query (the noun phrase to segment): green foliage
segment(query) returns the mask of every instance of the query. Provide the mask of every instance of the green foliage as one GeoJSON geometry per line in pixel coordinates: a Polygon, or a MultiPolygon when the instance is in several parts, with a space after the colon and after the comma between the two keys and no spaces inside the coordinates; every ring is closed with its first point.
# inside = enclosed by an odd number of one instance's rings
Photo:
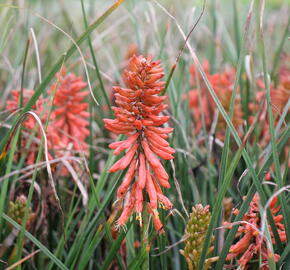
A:
{"type": "MultiPolygon", "coordinates": [[[[210,205],[211,217],[200,246],[199,269],[203,268],[210,245],[215,245],[211,255],[219,258],[209,269],[223,269],[230,248],[234,241],[238,225],[221,232],[220,228],[223,224],[223,198],[231,197],[240,214],[231,217],[232,222],[241,221],[255,193],[259,193],[263,207],[274,193],[290,184],[288,166],[289,156],[285,155],[290,136],[288,104],[280,116],[278,126],[271,107],[270,82],[267,75],[276,83],[283,54],[290,50],[287,33],[289,26],[289,1],[266,0],[265,12],[261,14],[261,0],[255,6],[247,1],[225,0],[207,1],[205,11],[183,50],[176,67],[171,69],[185,42],[179,27],[188,34],[202,11],[203,1],[186,0],[180,1],[131,0],[121,1],[15,1],[11,4],[0,4],[0,79],[0,195],[0,270],[6,267],[5,262],[18,261],[39,248],[40,252],[16,268],[21,269],[109,269],[186,269],[187,263],[178,250],[185,248],[181,240],[189,217],[188,213],[195,204],[210,205]],[[151,220],[140,229],[134,215],[126,227],[116,231],[114,220],[119,214],[116,199],[116,191],[123,178],[123,173],[108,174],[108,168],[117,160],[107,145],[113,141],[111,135],[104,129],[103,118],[112,118],[111,104],[115,104],[110,89],[115,85],[122,85],[122,72],[127,63],[125,59],[128,47],[133,43],[137,45],[140,54],[152,54],[154,59],[160,59],[164,68],[171,122],[174,132],[169,139],[170,145],[177,150],[173,162],[165,162],[165,167],[170,177],[171,188],[163,191],[175,206],[172,212],[160,211],[160,217],[164,225],[165,235],[160,235],[155,231],[151,220]],[[26,111],[30,111],[39,98],[52,95],[48,90],[52,83],[57,81],[55,76],[63,64],[80,76],[86,74],[76,44],[84,55],[93,92],[100,106],[90,100],[89,156],[77,156],[78,176],[88,195],[87,205],[72,176],[59,176],[55,179],[56,191],[63,213],[56,204],[54,194],[50,193],[46,167],[33,167],[29,176],[24,178],[27,166],[25,162],[26,154],[19,143],[24,131],[17,126],[14,133],[13,128],[26,111]],[[216,94],[201,65],[197,65],[201,75],[199,83],[199,103],[203,83],[217,108],[219,118],[225,121],[225,138],[215,138],[215,132],[209,132],[205,126],[205,111],[201,116],[202,128],[198,135],[194,134],[193,114],[188,105],[188,93],[192,86],[190,82],[190,67],[194,62],[194,52],[201,63],[206,59],[210,61],[212,72],[219,72],[229,65],[237,69],[229,110],[225,109],[222,102],[216,94]],[[262,127],[260,121],[250,122],[248,104],[255,96],[257,86],[248,79],[250,73],[256,78],[261,77],[266,85],[269,125],[269,143],[265,146],[250,136],[259,134],[262,127]],[[12,89],[23,89],[35,89],[33,97],[15,114],[4,111],[12,89]],[[235,104],[238,97],[242,99],[243,117],[242,136],[233,123],[235,104]],[[21,209],[22,225],[11,210],[18,192],[26,194],[28,200],[21,209]],[[26,227],[30,213],[38,211],[33,228],[26,227]],[[265,174],[270,170],[274,171],[273,182],[264,182],[265,174]],[[36,41],[31,34],[31,27],[35,31],[36,41]],[[260,20],[263,14],[263,26],[260,30],[260,20]],[[36,62],[38,50],[40,66],[36,62]],[[195,49],[192,54],[188,45],[195,49]],[[248,55],[251,60],[247,66],[248,55]],[[39,71],[43,79],[39,80],[39,71]],[[13,244],[8,245],[10,238],[13,244]]],[[[277,264],[269,260],[270,269],[277,269],[289,260],[290,245],[279,238],[272,215],[268,210],[266,223],[272,228],[277,244],[269,243],[281,257],[277,264]]],[[[283,223],[288,237],[290,231],[289,192],[284,190],[278,197],[284,219],[283,223]]],[[[43,154],[44,144],[43,139],[39,145],[37,163],[45,160],[43,154]]],[[[29,148],[36,132],[30,134],[29,148]]]]}

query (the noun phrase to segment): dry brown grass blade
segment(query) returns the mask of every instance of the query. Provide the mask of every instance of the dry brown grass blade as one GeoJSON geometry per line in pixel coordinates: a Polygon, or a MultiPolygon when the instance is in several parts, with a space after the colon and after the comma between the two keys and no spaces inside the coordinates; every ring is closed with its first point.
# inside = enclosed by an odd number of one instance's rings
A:
{"type": "Polygon", "coordinates": [[[41,251],[39,250],[37,250],[33,252],[22,259],[18,261],[10,266],[4,269],[6,270],[10,270],[15,269],[15,268],[31,258],[35,255],[41,251]]]}
{"type": "Polygon", "coordinates": [[[64,165],[69,172],[73,180],[76,184],[81,193],[82,197],[83,206],[85,206],[86,208],[88,201],[88,193],[85,187],[79,177],[77,173],[73,167],[67,160],[64,160],[62,161],[64,165]]]}
{"type": "Polygon", "coordinates": [[[42,82],[41,67],[40,57],[38,45],[34,30],[32,29],[34,28],[30,28],[32,38],[35,49],[36,58],[38,74],[39,79],[39,83],[41,83],[42,82]]]}
{"type": "MultiPolygon", "coordinates": [[[[1,177],[0,178],[0,182],[4,181],[4,180],[9,178],[15,175],[21,175],[27,172],[28,172],[28,175],[26,176],[33,174],[33,170],[37,170],[42,169],[45,167],[46,167],[46,161],[42,162],[36,163],[35,164],[29,165],[21,169],[13,171],[12,172],[1,177]]],[[[66,157],[62,157],[50,160],[49,163],[50,165],[59,163],[64,161],[73,161],[79,164],[82,164],[82,159],[76,157],[70,156],[66,157]]]]}
{"type": "Polygon", "coordinates": [[[173,177],[175,185],[179,198],[180,202],[185,213],[188,218],[189,216],[189,214],[184,204],[184,203],[181,190],[179,183],[176,177],[176,173],[174,163],[171,159],[170,164],[171,162],[171,166],[173,170],[173,177]]]}

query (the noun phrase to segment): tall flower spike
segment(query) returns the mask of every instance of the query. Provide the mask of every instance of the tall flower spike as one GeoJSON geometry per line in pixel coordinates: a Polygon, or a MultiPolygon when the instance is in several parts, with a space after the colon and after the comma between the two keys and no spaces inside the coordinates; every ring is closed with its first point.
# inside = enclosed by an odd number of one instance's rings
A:
{"type": "Polygon", "coordinates": [[[117,222],[118,226],[124,226],[133,212],[137,212],[137,218],[142,226],[141,213],[144,207],[145,191],[148,195],[149,201],[147,209],[152,216],[155,229],[160,232],[164,232],[162,226],[158,213],[158,202],[166,209],[172,208],[171,202],[164,196],[160,186],[170,188],[169,178],[159,158],[168,160],[173,159],[174,149],[170,147],[167,141],[168,134],[172,132],[173,128],[159,127],[168,121],[170,117],[159,114],[168,107],[162,102],[167,98],[159,95],[164,88],[165,82],[159,80],[165,75],[159,61],[152,61],[152,56],[146,57],[134,55],[129,61],[128,69],[124,71],[123,77],[127,87],[128,88],[114,87],[116,101],[117,107],[112,108],[114,112],[116,119],[104,119],[105,127],[112,132],[116,134],[125,134],[127,139],[110,144],[109,147],[114,150],[114,154],[118,156],[122,151],[127,150],[124,156],[115,163],[109,170],[109,172],[115,172],[119,170],[123,170],[129,167],[122,183],[117,192],[118,199],[125,199],[123,210],[117,222]]]}
{"type": "MultiPolygon", "coordinates": [[[[192,213],[191,213],[186,227],[184,236],[185,240],[185,246],[184,250],[180,250],[180,252],[185,258],[188,265],[188,270],[194,270],[198,268],[198,264],[202,250],[204,241],[211,217],[211,213],[210,213],[208,205],[204,207],[200,204],[198,204],[194,207],[192,207],[192,213]]],[[[203,268],[205,270],[209,268],[212,263],[218,260],[218,257],[214,257],[205,259],[205,264],[203,268]]],[[[213,247],[209,247],[208,253],[212,252],[213,247]]],[[[211,241],[213,241],[214,239],[213,235],[211,241]]]]}
{"type": "Polygon", "coordinates": [[[87,145],[84,140],[89,136],[88,124],[89,112],[85,111],[88,109],[88,103],[83,100],[89,95],[89,92],[83,90],[87,85],[81,78],[72,73],[66,74],[66,70],[64,67],[57,76],[58,81],[50,87],[50,92],[55,93],[54,104],[56,108],[54,112],[55,120],[52,124],[59,134],[60,140],[60,148],[66,148],[69,143],[72,143],[74,150],[78,151],[87,149],[87,145]]]}
{"type": "MultiPolygon", "coordinates": [[[[253,200],[250,204],[250,208],[248,212],[244,215],[243,221],[248,223],[242,223],[239,227],[236,236],[239,240],[233,245],[231,247],[227,256],[226,260],[231,260],[240,256],[238,262],[241,269],[248,269],[248,267],[252,258],[259,258],[260,254],[263,262],[262,270],[269,270],[268,259],[269,256],[273,256],[274,260],[278,261],[280,257],[278,254],[273,254],[267,247],[265,239],[261,239],[260,233],[259,232],[261,224],[261,219],[260,212],[258,204],[259,202],[259,197],[256,193],[253,200]]],[[[281,207],[276,206],[277,201],[277,197],[274,197],[270,204],[269,208],[273,215],[274,220],[281,242],[286,242],[286,234],[284,225],[281,223],[283,219],[283,215],[277,215],[281,207]]],[[[270,225],[269,224],[269,229],[273,244],[275,244],[274,234],[270,225]]],[[[239,211],[235,209],[233,214],[237,215],[239,211]]]]}

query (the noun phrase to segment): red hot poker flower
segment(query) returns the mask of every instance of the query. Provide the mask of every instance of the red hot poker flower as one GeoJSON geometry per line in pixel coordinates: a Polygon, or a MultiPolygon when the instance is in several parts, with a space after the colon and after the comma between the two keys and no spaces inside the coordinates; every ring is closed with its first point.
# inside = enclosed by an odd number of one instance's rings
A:
{"type": "MultiPolygon", "coordinates": [[[[89,114],[86,110],[88,107],[88,103],[84,101],[84,100],[89,93],[88,91],[82,91],[87,85],[81,78],[73,74],[66,74],[66,70],[63,68],[57,76],[58,81],[50,87],[50,94],[55,92],[54,105],[57,108],[51,112],[48,126],[46,132],[49,150],[51,150],[53,147],[58,157],[64,154],[59,150],[67,148],[68,144],[72,142],[73,150],[86,150],[87,146],[85,140],[89,134],[88,126],[89,124],[88,120],[89,114]]],[[[48,109],[44,106],[50,100],[40,97],[32,108],[40,118],[43,124],[46,122],[48,114],[48,109]]],[[[7,109],[13,111],[17,109],[19,105],[20,91],[12,90],[12,99],[7,102],[7,109]]],[[[27,160],[27,164],[33,164],[38,150],[38,144],[33,143],[29,150],[27,160]]],[[[23,125],[27,130],[31,131],[35,128],[36,121],[33,117],[29,116],[25,121],[23,125]]],[[[23,104],[25,105],[34,93],[33,90],[24,89],[23,94],[23,104]]],[[[27,139],[23,136],[23,146],[27,145],[27,139]]],[[[42,135],[39,130],[36,137],[41,138],[42,135]]],[[[64,170],[62,174],[66,174],[64,170]]]]}
{"type": "MultiPolygon", "coordinates": [[[[188,95],[189,101],[189,107],[191,108],[194,118],[195,128],[195,132],[199,133],[202,127],[201,119],[202,113],[204,116],[205,124],[207,129],[210,129],[214,119],[214,114],[217,109],[217,107],[206,86],[200,74],[196,74],[196,70],[193,64],[190,69],[191,75],[191,83],[194,89],[189,91],[188,95]],[[199,101],[199,96],[198,85],[200,86],[201,96],[201,107],[199,101]],[[200,82],[198,83],[196,79],[200,82]]],[[[209,64],[206,60],[203,65],[206,75],[225,110],[229,112],[231,96],[234,88],[235,74],[236,72],[234,68],[228,69],[221,73],[211,74],[209,72],[209,64]]],[[[240,129],[242,125],[243,121],[243,116],[239,94],[237,98],[234,108],[233,123],[235,127],[240,129]]],[[[218,121],[217,130],[217,135],[220,139],[224,139],[224,132],[226,125],[225,121],[220,114],[218,121]]]]}
{"type": "MultiPolygon", "coordinates": [[[[44,104],[48,102],[48,100],[42,97],[40,97],[32,108],[33,111],[37,114],[41,121],[44,127],[48,116],[48,112],[45,107],[44,104]]],[[[51,150],[55,146],[59,144],[60,139],[54,128],[49,124],[46,131],[46,135],[48,144],[48,149],[51,150]]],[[[20,94],[20,90],[12,90],[11,92],[12,98],[7,101],[7,110],[13,112],[19,108],[20,94]]],[[[38,150],[39,150],[39,146],[36,142],[32,141],[32,143],[28,150],[26,149],[27,154],[26,163],[29,164],[34,164],[38,150]]],[[[24,127],[29,134],[33,131],[37,123],[35,118],[29,115],[23,123],[24,127]]],[[[27,103],[34,93],[34,90],[24,89],[23,92],[23,106],[27,103]]],[[[25,133],[21,138],[21,145],[26,148],[29,139],[25,133]]],[[[42,139],[42,134],[39,128],[34,136],[38,139],[42,139]]],[[[50,116],[50,120],[52,120],[54,116],[52,113],[50,116]]],[[[49,158],[52,158],[50,154],[49,153],[49,158]]]]}
{"type": "MultiPolygon", "coordinates": [[[[243,221],[247,222],[240,225],[237,232],[236,237],[241,237],[236,244],[232,245],[227,256],[226,260],[231,260],[241,255],[238,261],[241,269],[246,269],[249,265],[250,260],[254,257],[259,257],[259,254],[261,254],[263,262],[263,266],[261,269],[265,270],[269,270],[268,261],[268,257],[273,256],[275,261],[279,260],[280,256],[276,254],[271,254],[271,251],[267,247],[265,239],[261,239],[259,231],[261,227],[261,220],[259,206],[258,207],[259,197],[256,193],[253,200],[250,204],[250,208],[248,212],[244,215],[243,221]]],[[[277,197],[274,197],[270,204],[270,211],[272,212],[277,229],[279,235],[282,242],[286,242],[286,234],[284,225],[281,223],[283,219],[283,215],[277,215],[281,207],[276,206],[277,201],[277,197]]],[[[271,227],[269,225],[269,229],[273,244],[275,244],[275,241],[271,227]]],[[[237,215],[239,210],[235,209],[233,214],[237,215]]]]}
{"type": "Polygon", "coordinates": [[[52,124],[58,131],[60,139],[61,137],[60,147],[66,148],[69,143],[73,143],[73,150],[79,150],[88,148],[84,140],[89,136],[88,124],[89,112],[86,111],[88,107],[88,103],[83,100],[89,95],[89,91],[82,91],[87,85],[81,78],[72,73],[66,74],[66,70],[62,69],[58,75],[58,81],[50,87],[50,92],[53,93],[56,91],[54,100],[54,104],[56,108],[54,112],[55,116],[55,120],[52,124]]]}
{"type": "Polygon", "coordinates": [[[152,61],[151,55],[147,59],[142,56],[134,56],[129,61],[128,70],[124,70],[124,78],[127,88],[114,87],[116,101],[117,107],[112,108],[117,119],[104,119],[105,127],[112,132],[116,134],[125,134],[128,138],[125,140],[112,143],[108,146],[114,150],[114,154],[118,156],[122,151],[127,150],[126,154],[113,165],[108,172],[114,172],[128,168],[127,172],[122,183],[117,192],[118,199],[126,199],[122,213],[117,222],[118,226],[125,225],[128,219],[134,211],[138,214],[137,218],[142,226],[141,214],[144,204],[144,190],[149,196],[148,211],[152,216],[155,229],[163,233],[162,225],[157,210],[158,206],[158,202],[166,209],[170,209],[172,206],[171,202],[163,194],[160,186],[170,188],[169,177],[162,164],[159,158],[167,160],[173,159],[174,149],[170,147],[166,140],[173,129],[169,128],[159,127],[169,120],[169,116],[159,115],[168,106],[162,102],[167,98],[159,95],[164,88],[165,82],[159,81],[164,75],[163,70],[160,65],[160,61],[152,61]]]}

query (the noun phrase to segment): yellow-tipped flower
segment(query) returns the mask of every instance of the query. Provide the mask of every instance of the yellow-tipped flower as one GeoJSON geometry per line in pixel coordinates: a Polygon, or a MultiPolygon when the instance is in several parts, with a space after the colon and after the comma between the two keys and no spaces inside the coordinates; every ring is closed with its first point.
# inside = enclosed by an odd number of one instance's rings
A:
{"type": "MultiPolygon", "coordinates": [[[[192,207],[192,212],[190,215],[185,231],[184,240],[185,238],[185,246],[184,250],[180,250],[180,252],[185,258],[187,262],[189,270],[194,270],[198,268],[198,264],[202,250],[204,241],[211,217],[211,214],[209,210],[209,205],[204,207],[200,204],[198,204],[194,207],[192,207]]],[[[205,264],[203,269],[208,269],[212,262],[216,261],[219,257],[212,257],[214,258],[209,258],[205,260],[205,264]]],[[[213,250],[213,247],[209,247],[208,254],[213,250]]],[[[212,242],[214,238],[212,235],[212,242]]]]}

